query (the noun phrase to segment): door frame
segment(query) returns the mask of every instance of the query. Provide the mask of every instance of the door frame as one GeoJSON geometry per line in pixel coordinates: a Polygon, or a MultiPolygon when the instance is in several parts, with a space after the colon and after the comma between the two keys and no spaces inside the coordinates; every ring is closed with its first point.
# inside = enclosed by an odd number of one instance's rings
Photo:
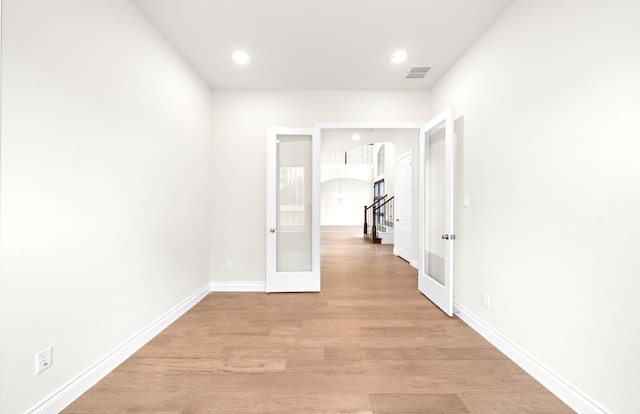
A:
{"type": "MultiPolygon", "coordinates": [[[[312,207],[314,219],[317,224],[317,230],[312,237],[317,238],[317,243],[314,242],[314,248],[318,249],[318,261],[312,265],[317,266],[318,276],[318,290],[320,290],[320,258],[319,254],[320,240],[320,217],[321,211],[320,188],[321,183],[320,179],[321,155],[320,151],[323,131],[327,131],[374,130],[415,130],[419,140],[420,139],[419,130],[426,124],[423,122],[315,122],[313,127],[307,128],[275,127],[267,127],[267,166],[269,166],[269,161],[274,155],[275,147],[269,145],[269,134],[288,133],[302,135],[308,135],[310,128],[314,130],[313,134],[318,136],[314,143],[313,162],[317,167],[317,171],[314,171],[314,191],[318,192],[317,197],[314,196],[312,207]]],[[[271,267],[275,269],[274,256],[270,252],[268,242],[266,255],[267,271],[266,292],[274,291],[269,289],[269,278],[268,274],[271,267]]],[[[275,182],[267,176],[267,208],[271,205],[275,205],[274,195],[269,196],[268,186],[275,186],[275,182]]],[[[265,232],[267,238],[273,220],[267,217],[265,232]]],[[[412,222],[415,222],[415,217],[412,217],[412,222]]],[[[415,215],[415,211],[412,211],[412,215],[415,215]]]]}

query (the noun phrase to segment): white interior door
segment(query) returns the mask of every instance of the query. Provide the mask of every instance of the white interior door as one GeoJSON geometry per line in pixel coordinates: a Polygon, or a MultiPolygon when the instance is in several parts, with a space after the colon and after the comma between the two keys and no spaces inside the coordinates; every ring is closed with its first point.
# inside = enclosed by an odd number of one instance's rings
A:
{"type": "Polygon", "coordinates": [[[408,152],[398,158],[396,164],[396,192],[394,201],[396,213],[394,247],[394,254],[411,263],[412,229],[412,153],[408,152]]]}
{"type": "Polygon", "coordinates": [[[319,132],[313,128],[269,128],[267,132],[267,221],[266,235],[267,257],[266,292],[304,292],[320,290],[320,215],[318,206],[320,205],[320,170],[319,159],[320,141],[319,132]]]}
{"type": "Polygon", "coordinates": [[[454,141],[452,109],[448,109],[421,128],[420,137],[420,235],[419,290],[441,309],[451,317],[453,313],[453,244],[455,240],[453,207],[454,197],[454,141]]]}

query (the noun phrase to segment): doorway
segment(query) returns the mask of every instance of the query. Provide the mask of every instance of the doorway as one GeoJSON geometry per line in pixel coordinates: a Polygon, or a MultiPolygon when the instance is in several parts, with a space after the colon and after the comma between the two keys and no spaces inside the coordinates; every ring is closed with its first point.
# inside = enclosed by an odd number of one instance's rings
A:
{"type": "MultiPolygon", "coordinates": [[[[327,187],[327,192],[323,187],[321,222],[329,225],[344,224],[351,224],[362,227],[364,220],[363,206],[368,206],[386,195],[390,198],[398,195],[398,187],[402,185],[408,194],[415,194],[419,191],[417,180],[407,183],[398,183],[397,154],[419,154],[419,130],[423,123],[387,123],[383,124],[341,123],[319,123],[315,125],[320,129],[323,162],[322,171],[323,186],[327,187]],[[353,196],[362,194],[352,194],[343,177],[341,189],[339,185],[339,178],[336,174],[337,169],[356,169],[351,160],[360,157],[360,152],[368,157],[369,170],[360,169],[360,183],[369,182],[369,197],[363,200],[360,198],[355,221],[348,222],[336,220],[335,205],[343,209],[353,196]],[[334,165],[326,166],[324,162],[332,164],[339,163],[339,168],[334,165]],[[360,139],[356,143],[352,136],[356,136],[360,139]],[[325,209],[327,206],[331,209],[329,215],[325,209]],[[350,152],[354,150],[358,152],[357,156],[350,152]],[[326,181],[331,178],[334,184],[326,181]]],[[[406,215],[417,214],[417,197],[406,206],[401,224],[409,227],[399,235],[404,241],[403,259],[410,263],[414,268],[418,269],[418,257],[411,257],[418,252],[418,239],[417,218],[411,219],[406,215]]],[[[378,229],[387,229],[382,232],[382,244],[392,244],[396,253],[395,245],[398,220],[396,216],[398,209],[394,200],[384,207],[387,211],[379,211],[375,220],[378,229]]],[[[418,162],[409,162],[404,166],[412,171],[404,171],[405,178],[410,179],[418,176],[418,162]]],[[[359,237],[364,237],[362,230],[359,237]]],[[[370,227],[372,221],[367,219],[370,227]]]]}
{"type": "MultiPolygon", "coordinates": [[[[449,169],[453,168],[453,147],[449,148],[452,142],[452,110],[448,110],[427,124],[415,123],[363,124],[335,123],[320,123],[309,129],[305,129],[304,135],[310,136],[313,142],[317,142],[312,157],[314,165],[311,185],[319,191],[321,180],[319,162],[321,157],[319,149],[325,134],[340,132],[352,133],[356,131],[382,132],[399,131],[412,135],[411,144],[419,146],[420,156],[419,192],[420,198],[418,220],[411,219],[411,229],[419,233],[417,248],[406,249],[409,253],[410,264],[415,260],[410,255],[415,251],[418,255],[416,259],[419,265],[418,278],[418,288],[447,314],[452,315],[452,252],[452,241],[455,237],[453,230],[453,214],[446,215],[445,223],[439,227],[427,227],[435,216],[427,216],[434,212],[434,208],[425,208],[427,202],[432,200],[429,174],[433,172],[432,166],[442,165],[449,169]],[[444,160],[442,164],[435,164],[429,157],[429,151],[433,151],[433,155],[437,154],[437,140],[433,134],[441,129],[445,130],[445,143],[444,160]],[[446,231],[440,236],[450,242],[444,244],[443,255],[438,255],[432,240],[436,231],[446,231]],[[441,282],[433,271],[434,267],[439,268],[438,261],[441,257],[443,261],[440,267],[444,269],[444,278],[441,282]]],[[[377,180],[372,191],[372,195],[382,196],[397,184],[397,177],[391,180],[377,180]]],[[[452,209],[452,174],[446,179],[447,187],[443,209],[452,209]]],[[[318,262],[313,263],[312,268],[317,269],[317,290],[320,290],[319,259],[319,239],[318,245],[313,247],[313,256],[318,258],[318,262]]],[[[282,271],[284,284],[274,291],[301,291],[290,289],[287,284],[294,283],[294,279],[282,271]]],[[[314,216],[320,213],[320,197],[316,196],[311,206],[314,216]]],[[[279,135],[272,133],[270,146],[276,149],[279,135]]],[[[267,262],[275,258],[276,249],[267,252],[267,262]]],[[[319,236],[319,219],[313,239],[319,236]]],[[[299,134],[301,131],[284,131],[283,136],[288,133],[299,134]]],[[[396,174],[396,166],[385,169],[396,174]]],[[[349,157],[346,151],[343,156],[346,164],[349,157]]],[[[413,178],[414,163],[409,163],[413,178]]],[[[270,186],[276,189],[275,178],[270,186]]],[[[340,184],[340,199],[344,195],[340,184]]],[[[413,194],[413,190],[402,189],[413,194]]],[[[408,219],[408,210],[404,212],[408,219]]],[[[412,148],[405,148],[405,152],[412,148]]],[[[373,170],[371,176],[373,181],[373,170]]]]}

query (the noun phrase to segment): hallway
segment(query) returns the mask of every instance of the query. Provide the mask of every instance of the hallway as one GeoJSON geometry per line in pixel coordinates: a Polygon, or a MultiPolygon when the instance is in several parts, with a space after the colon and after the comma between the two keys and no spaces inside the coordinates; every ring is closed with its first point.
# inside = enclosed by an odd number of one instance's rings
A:
{"type": "Polygon", "coordinates": [[[322,227],[322,291],[318,293],[274,294],[254,293],[212,293],[71,405],[64,412],[75,413],[446,413],[563,413],[571,410],[460,320],[449,318],[417,291],[417,270],[393,255],[391,245],[374,245],[363,240],[360,227],[322,227]]]}

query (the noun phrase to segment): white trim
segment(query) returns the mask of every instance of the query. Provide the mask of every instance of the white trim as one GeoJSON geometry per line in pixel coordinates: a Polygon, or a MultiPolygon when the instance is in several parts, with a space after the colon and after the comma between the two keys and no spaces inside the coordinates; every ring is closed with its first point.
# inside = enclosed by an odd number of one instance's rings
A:
{"type": "Polygon", "coordinates": [[[608,412],[587,396],[575,388],[568,382],[531,356],[497,331],[485,323],[478,317],[454,300],[454,311],[463,321],[497,348],[529,374],[574,410],[583,414],[603,414],[608,412]]]}
{"type": "Polygon", "coordinates": [[[232,281],[211,281],[211,292],[266,292],[266,282],[250,281],[240,281],[236,282],[232,281]]]}
{"type": "MultiPolygon", "coordinates": [[[[419,264],[417,260],[413,258],[408,262],[412,267],[418,270],[419,270],[419,264]]],[[[399,253],[398,255],[396,251],[394,247],[394,249],[393,254],[398,257],[400,258],[399,253]]]]}
{"type": "Polygon", "coordinates": [[[418,130],[425,124],[422,122],[315,122],[314,127],[323,130],[359,130],[364,129],[387,130],[412,129],[418,130]]]}
{"type": "Polygon", "coordinates": [[[116,349],[55,392],[27,412],[33,414],[39,414],[58,413],[79,397],[147,343],[210,293],[210,284],[208,283],[198,290],[116,349]]]}
{"type": "MultiPolygon", "coordinates": [[[[58,413],[74,401],[176,320],[199,302],[211,292],[265,292],[266,286],[265,282],[250,281],[232,282],[216,282],[212,281],[201,288],[108,355],[27,412],[31,414],[39,414],[58,413]]],[[[607,414],[608,412],[565,380],[522,350],[459,303],[454,301],[454,313],[469,326],[481,335],[529,374],[573,409],[580,413],[607,414]]],[[[410,264],[417,269],[418,263],[413,259],[410,264]]]]}

